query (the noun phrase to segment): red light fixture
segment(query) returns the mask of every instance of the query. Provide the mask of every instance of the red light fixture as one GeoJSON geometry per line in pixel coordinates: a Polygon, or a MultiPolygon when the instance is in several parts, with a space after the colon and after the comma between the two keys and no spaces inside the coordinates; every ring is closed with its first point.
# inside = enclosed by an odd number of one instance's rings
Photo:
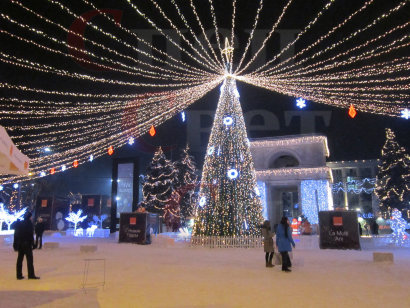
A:
{"type": "Polygon", "coordinates": [[[353,118],[357,115],[357,111],[355,109],[353,104],[351,104],[349,108],[349,112],[348,113],[351,118],[353,118]]]}
{"type": "Polygon", "coordinates": [[[155,136],[156,132],[155,127],[152,125],[149,131],[150,136],[153,137],[155,136]]]}

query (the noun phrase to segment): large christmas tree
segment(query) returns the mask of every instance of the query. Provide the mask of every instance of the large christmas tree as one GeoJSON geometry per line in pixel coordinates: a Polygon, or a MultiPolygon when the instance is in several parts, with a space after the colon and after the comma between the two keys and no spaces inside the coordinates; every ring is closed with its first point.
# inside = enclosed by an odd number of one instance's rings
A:
{"type": "Polygon", "coordinates": [[[166,158],[161,148],[159,148],[155,153],[153,158],[147,170],[142,190],[143,190],[143,201],[139,204],[145,207],[148,211],[163,214],[166,204],[171,200],[171,196],[174,190],[173,186],[176,178],[177,173],[172,163],[168,160],[166,158]]]}
{"type": "Polygon", "coordinates": [[[242,111],[239,100],[239,94],[236,87],[236,82],[234,78],[228,76],[221,87],[221,92],[206,154],[200,187],[199,198],[193,234],[199,236],[236,236],[259,235],[259,227],[262,221],[262,210],[251,153],[242,111]]]}
{"type": "Polygon", "coordinates": [[[383,212],[391,213],[392,209],[395,208],[402,210],[409,206],[410,196],[410,158],[404,148],[400,147],[395,138],[395,134],[391,129],[387,128],[386,131],[386,140],[383,147],[379,164],[375,192],[379,199],[381,208],[383,212]]]}
{"type": "Polygon", "coordinates": [[[186,218],[193,215],[194,205],[195,201],[193,197],[195,190],[197,182],[196,165],[193,157],[189,153],[189,147],[188,144],[183,151],[179,160],[175,162],[175,168],[177,171],[177,176],[175,186],[180,196],[179,206],[180,206],[181,221],[184,226],[186,218]]]}

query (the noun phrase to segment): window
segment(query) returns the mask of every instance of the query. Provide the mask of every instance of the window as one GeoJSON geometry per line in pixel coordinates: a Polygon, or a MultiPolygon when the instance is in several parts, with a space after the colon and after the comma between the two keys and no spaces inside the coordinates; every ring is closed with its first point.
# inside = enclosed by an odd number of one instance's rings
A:
{"type": "Polygon", "coordinates": [[[351,177],[356,177],[357,175],[357,169],[347,169],[347,175],[351,177]]]}
{"type": "Polygon", "coordinates": [[[371,171],[371,169],[369,168],[360,168],[360,173],[361,177],[366,178],[370,178],[372,174],[371,171]]]}
{"type": "Polygon", "coordinates": [[[342,182],[343,178],[342,169],[334,169],[333,172],[334,181],[335,183],[342,182]]]}
{"type": "Polygon", "coordinates": [[[299,163],[297,159],[292,156],[288,155],[282,155],[274,160],[270,167],[272,169],[284,168],[293,167],[299,166],[299,163]]]}
{"type": "Polygon", "coordinates": [[[250,125],[261,126],[265,125],[265,120],[263,116],[259,114],[256,115],[251,118],[250,125]]]}

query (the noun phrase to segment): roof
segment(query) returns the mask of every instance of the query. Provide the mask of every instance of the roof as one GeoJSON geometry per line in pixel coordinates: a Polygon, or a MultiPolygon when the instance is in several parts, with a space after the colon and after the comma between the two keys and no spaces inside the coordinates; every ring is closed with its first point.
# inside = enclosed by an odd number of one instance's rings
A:
{"type": "Polygon", "coordinates": [[[326,157],[329,157],[330,154],[327,142],[327,137],[323,135],[313,134],[303,134],[301,135],[291,135],[272,137],[251,139],[250,141],[251,147],[269,147],[289,145],[305,144],[318,143],[323,143],[324,148],[326,157]]]}

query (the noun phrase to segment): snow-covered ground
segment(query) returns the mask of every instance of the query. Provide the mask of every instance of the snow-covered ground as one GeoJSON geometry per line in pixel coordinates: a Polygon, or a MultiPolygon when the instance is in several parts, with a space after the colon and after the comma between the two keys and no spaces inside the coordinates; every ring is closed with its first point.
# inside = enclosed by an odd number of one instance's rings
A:
{"type": "MultiPolygon", "coordinates": [[[[34,250],[34,261],[36,274],[42,277],[39,281],[28,280],[16,281],[15,270],[16,254],[2,236],[0,240],[0,307],[187,307],[373,307],[410,307],[410,249],[376,250],[394,253],[394,264],[372,263],[372,250],[350,251],[303,249],[303,242],[294,250],[293,273],[280,272],[280,267],[265,268],[263,249],[224,249],[192,248],[182,243],[166,246],[163,241],[158,240],[151,245],[120,244],[114,239],[96,239],[45,236],[44,241],[58,241],[61,248],[34,250]],[[85,258],[106,258],[106,287],[88,288],[85,294],[81,288],[85,258]],[[98,251],[93,253],[80,253],[80,245],[98,244],[98,251]]],[[[101,264],[90,265],[89,276],[90,282],[97,282],[103,278],[101,264]]],[[[22,273],[27,276],[25,260],[22,273]]]]}

